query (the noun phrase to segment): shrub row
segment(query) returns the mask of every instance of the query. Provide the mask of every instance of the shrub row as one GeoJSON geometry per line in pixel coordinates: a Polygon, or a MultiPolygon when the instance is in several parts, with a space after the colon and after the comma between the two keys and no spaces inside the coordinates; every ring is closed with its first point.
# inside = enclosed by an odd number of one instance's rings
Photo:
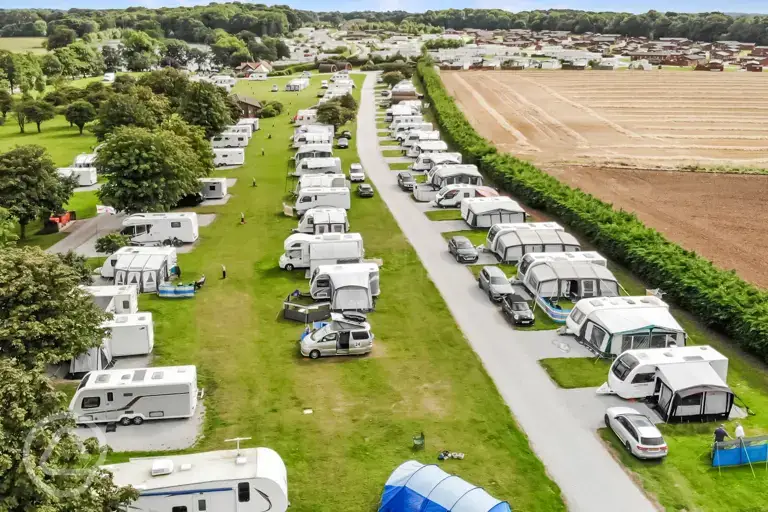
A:
{"type": "Polygon", "coordinates": [[[318,63],[314,62],[310,62],[310,63],[294,65],[285,68],[281,70],[274,70],[267,76],[274,77],[288,76],[295,73],[299,73],[305,71],[310,71],[318,68],[318,63]]]}
{"type": "Polygon", "coordinates": [[[726,333],[742,347],[768,361],[768,294],[738,277],[735,272],[719,269],[707,260],[669,241],[657,231],[646,226],[633,214],[619,210],[587,193],[567,186],[529,163],[507,154],[501,154],[487,141],[477,133],[447,93],[437,72],[428,60],[418,64],[417,71],[441,131],[450,143],[462,153],[468,163],[474,163],[498,186],[533,207],[548,212],[588,238],[603,254],[623,264],[652,286],[663,289],[668,299],[691,312],[708,325],[726,333]]]}

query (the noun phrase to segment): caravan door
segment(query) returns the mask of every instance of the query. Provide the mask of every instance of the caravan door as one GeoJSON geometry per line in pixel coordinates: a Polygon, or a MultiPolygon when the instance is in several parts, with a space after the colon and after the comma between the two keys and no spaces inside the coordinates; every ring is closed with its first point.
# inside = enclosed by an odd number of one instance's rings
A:
{"type": "Polygon", "coordinates": [[[141,286],[141,281],[142,277],[140,271],[131,271],[127,273],[126,284],[135,285],[140,291],[144,291],[141,286]]]}
{"type": "Polygon", "coordinates": [[[127,272],[123,270],[119,270],[115,272],[115,284],[118,285],[122,285],[126,283],[127,277],[127,272]]]}
{"type": "Polygon", "coordinates": [[[157,278],[156,274],[154,270],[144,270],[142,277],[142,292],[153,292],[157,291],[157,278]]]}

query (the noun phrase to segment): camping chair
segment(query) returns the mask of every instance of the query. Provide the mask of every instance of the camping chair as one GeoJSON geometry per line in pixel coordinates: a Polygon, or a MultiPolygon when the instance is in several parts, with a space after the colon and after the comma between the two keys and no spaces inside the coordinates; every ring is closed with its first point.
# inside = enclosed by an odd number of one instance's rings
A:
{"type": "Polygon", "coordinates": [[[423,432],[422,432],[417,436],[413,436],[412,440],[413,444],[413,449],[416,450],[423,450],[425,447],[425,436],[423,432]]]}
{"type": "Polygon", "coordinates": [[[201,278],[200,278],[193,283],[194,287],[194,290],[197,291],[204,285],[206,280],[206,276],[202,274],[201,278]]]}

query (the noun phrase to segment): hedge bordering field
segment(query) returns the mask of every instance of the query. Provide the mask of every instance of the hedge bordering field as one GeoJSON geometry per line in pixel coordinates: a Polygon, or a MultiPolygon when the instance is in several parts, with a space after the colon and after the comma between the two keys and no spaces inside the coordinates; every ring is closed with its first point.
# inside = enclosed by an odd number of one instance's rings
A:
{"type": "Polygon", "coordinates": [[[468,163],[473,163],[502,189],[519,198],[531,206],[556,216],[571,227],[584,235],[607,256],[623,264],[652,286],[661,288],[666,293],[665,298],[692,312],[708,325],[726,333],[742,347],[768,361],[768,294],[741,279],[734,272],[720,269],[707,260],[671,242],[658,232],[646,226],[633,214],[621,210],[617,211],[610,205],[578,189],[571,188],[527,162],[506,154],[497,153],[496,148],[477,133],[446,91],[438,74],[429,61],[419,62],[417,70],[439,127],[447,141],[460,151],[468,163]]]}

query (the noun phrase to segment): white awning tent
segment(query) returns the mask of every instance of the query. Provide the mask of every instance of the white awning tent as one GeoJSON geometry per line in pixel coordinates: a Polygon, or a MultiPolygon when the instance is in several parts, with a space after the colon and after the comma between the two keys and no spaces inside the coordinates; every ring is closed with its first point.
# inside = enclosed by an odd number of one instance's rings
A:
{"type": "Polygon", "coordinates": [[[574,236],[564,231],[557,229],[539,229],[535,230],[518,230],[502,234],[494,244],[496,253],[504,263],[515,262],[521,259],[524,254],[531,252],[568,252],[580,250],[580,244],[574,236]]]}
{"type": "Polygon", "coordinates": [[[524,209],[515,201],[509,197],[501,196],[494,197],[482,197],[466,198],[461,201],[460,210],[462,216],[469,226],[476,228],[490,228],[493,224],[508,223],[520,223],[525,222],[526,214],[524,209]]]}
{"type": "Polygon", "coordinates": [[[707,361],[663,365],[658,367],[656,373],[659,390],[657,398],[657,408],[661,415],[667,422],[674,421],[696,421],[720,419],[727,419],[733,405],[734,395],[730,388],[707,361]]]}
{"type": "Polygon", "coordinates": [[[370,278],[368,274],[359,272],[355,273],[342,273],[331,275],[331,279],[333,294],[331,300],[331,311],[370,311],[374,309],[373,297],[370,285],[370,278]]]}
{"type": "Polygon", "coordinates": [[[523,284],[533,295],[547,298],[560,297],[567,297],[575,299],[600,296],[615,296],[619,295],[618,281],[609,269],[601,265],[596,265],[587,261],[570,261],[557,260],[542,263],[531,268],[523,280],[523,284]]]}
{"type": "Polygon", "coordinates": [[[169,259],[167,255],[161,254],[127,254],[119,257],[115,265],[115,285],[133,285],[137,286],[140,292],[149,293],[157,291],[159,285],[167,281],[169,276],[169,259]]]}
{"type": "Polygon", "coordinates": [[[483,178],[476,166],[472,165],[459,164],[457,165],[446,165],[435,169],[430,174],[429,182],[439,190],[447,185],[460,183],[476,185],[483,185],[483,178]]]}
{"type": "Polygon", "coordinates": [[[98,347],[92,348],[72,359],[70,363],[69,373],[74,375],[106,369],[111,365],[112,357],[108,346],[105,342],[98,347]]]}

